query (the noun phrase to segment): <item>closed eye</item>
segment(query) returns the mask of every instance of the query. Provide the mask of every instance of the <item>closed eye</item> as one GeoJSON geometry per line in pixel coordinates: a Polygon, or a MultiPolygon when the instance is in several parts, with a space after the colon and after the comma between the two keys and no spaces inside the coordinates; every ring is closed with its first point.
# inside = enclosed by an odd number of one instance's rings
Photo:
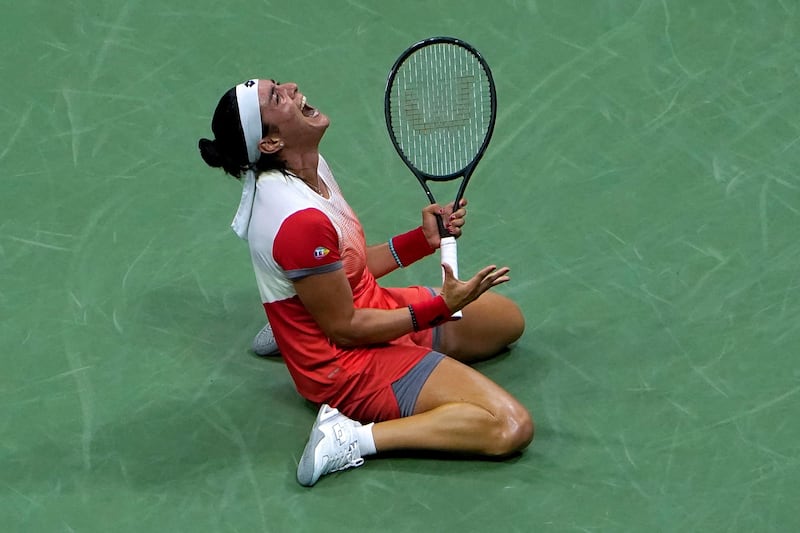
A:
{"type": "Polygon", "coordinates": [[[280,82],[276,82],[275,80],[270,80],[274,83],[273,84],[271,91],[271,98],[274,103],[277,104],[281,101],[281,97],[276,89],[280,84],[280,82]]]}

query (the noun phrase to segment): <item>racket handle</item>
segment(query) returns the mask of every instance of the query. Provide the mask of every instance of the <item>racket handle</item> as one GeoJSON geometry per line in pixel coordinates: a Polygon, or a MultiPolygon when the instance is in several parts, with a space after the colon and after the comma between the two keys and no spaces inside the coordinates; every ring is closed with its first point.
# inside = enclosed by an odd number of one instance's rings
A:
{"type": "MultiPolygon", "coordinates": [[[[456,239],[451,236],[441,238],[440,244],[441,262],[447,264],[451,267],[455,278],[458,279],[458,270],[457,247],[456,239]]],[[[462,311],[460,310],[453,313],[452,317],[453,321],[462,318],[462,311]]],[[[443,282],[444,280],[444,271],[443,273],[443,282]]]]}

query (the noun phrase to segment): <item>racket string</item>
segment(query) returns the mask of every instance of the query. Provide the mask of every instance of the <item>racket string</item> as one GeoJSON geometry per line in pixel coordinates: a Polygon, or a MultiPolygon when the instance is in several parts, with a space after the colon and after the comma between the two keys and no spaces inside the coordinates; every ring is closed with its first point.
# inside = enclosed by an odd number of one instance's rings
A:
{"type": "Polygon", "coordinates": [[[469,50],[450,44],[436,44],[419,50],[408,58],[397,70],[391,92],[390,112],[393,131],[402,151],[413,165],[427,174],[443,176],[457,173],[465,168],[479,152],[487,135],[492,119],[492,93],[489,79],[480,62],[469,50]]]}

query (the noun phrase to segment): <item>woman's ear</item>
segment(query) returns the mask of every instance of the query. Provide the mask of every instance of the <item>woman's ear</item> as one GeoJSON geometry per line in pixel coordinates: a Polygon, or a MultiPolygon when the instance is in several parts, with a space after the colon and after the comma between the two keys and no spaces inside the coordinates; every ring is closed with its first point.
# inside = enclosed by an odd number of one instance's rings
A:
{"type": "Polygon", "coordinates": [[[284,143],[279,137],[267,136],[261,139],[259,143],[259,150],[263,153],[268,154],[272,154],[276,153],[284,147],[284,143]]]}

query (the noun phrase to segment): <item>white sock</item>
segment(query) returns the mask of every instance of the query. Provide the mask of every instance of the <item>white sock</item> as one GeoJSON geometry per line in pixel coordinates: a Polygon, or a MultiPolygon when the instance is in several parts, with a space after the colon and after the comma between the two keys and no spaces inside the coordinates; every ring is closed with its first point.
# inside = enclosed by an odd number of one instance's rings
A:
{"type": "Polygon", "coordinates": [[[376,449],[373,436],[372,429],[374,422],[366,425],[358,426],[354,428],[356,438],[359,444],[359,449],[362,456],[372,455],[376,453],[376,449]]]}

